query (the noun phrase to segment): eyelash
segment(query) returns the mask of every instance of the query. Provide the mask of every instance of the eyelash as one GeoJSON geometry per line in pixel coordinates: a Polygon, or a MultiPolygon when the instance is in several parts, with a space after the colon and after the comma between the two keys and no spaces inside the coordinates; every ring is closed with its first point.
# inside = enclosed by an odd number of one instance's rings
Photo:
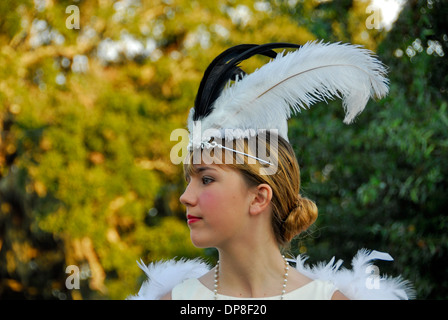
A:
{"type": "Polygon", "coordinates": [[[204,176],[203,178],[202,176],[202,182],[204,185],[208,185],[210,183],[214,181],[214,179],[209,177],[204,176]],[[205,182],[208,181],[210,182],[205,182]]]}

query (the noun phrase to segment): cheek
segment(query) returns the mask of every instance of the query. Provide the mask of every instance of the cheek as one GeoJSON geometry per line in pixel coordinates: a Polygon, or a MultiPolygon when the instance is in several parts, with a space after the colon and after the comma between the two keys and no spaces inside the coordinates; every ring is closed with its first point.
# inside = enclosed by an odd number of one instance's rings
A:
{"type": "Polygon", "coordinates": [[[202,205],[202,206],[209,207],[214,207],[220,201],[221,201],[222,196],[219,191],[204,191],[200,196],[199,200],[202,205]]]}
{"type": "Polygon", "coordinates": [[[218,190],[214,191],[210,190],[210,191],[205,192],[201,195],[199,200],[201,205],[201,209],[203,210],[203,214],[207,216],[208,219],[214,219],[212,220],[218,219],[226,211],[230,201],[228,195],[225,191],[220,191],[218,190]]]}
{"type": "Polygon", "coordinates": [[[237,218],[241,216],[243,210],[244,212],[245,202],[240,192],[233,192],[228,190],[216,190],[204,192],[200,197],[201,207],[204,211],[203,214],[206,214],[208,219],[215,220],[221,220],[230,221],[234,216],[237,218]]]}
{"type": "Polygon", "coordinates": [[[208,213],[209,209],[213,210],[214,208],[218,207],[219,202],[222,201],[220,196],[218,192],[205,191],[200,195],[199,202],[201,206],[201,208],[207,210],[208,213]]]}

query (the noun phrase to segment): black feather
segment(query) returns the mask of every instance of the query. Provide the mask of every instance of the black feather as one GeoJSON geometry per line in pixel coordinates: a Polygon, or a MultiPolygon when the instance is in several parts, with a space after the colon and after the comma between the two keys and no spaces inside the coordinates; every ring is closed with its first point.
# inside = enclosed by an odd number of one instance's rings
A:
{"type": "Polygon", "coordinates": [[[240,78],[246,74],[239,66],[239,63],[253,56],[258,54],[267,56],[271,58],[275,58],[277,54],[273,49],[284,48],[300,48],[300,45],[288,43],[269,43],[264,45],[248,44],[243,44],[232,47],[226,50],[216,57],[207,68],[201,81],[195,101],[193,120],[196,121],[208,116],[213,110],[213,104],[220,95],[225,86],[229,80],[235,80],[237,76],[240,78]]]}
{"type": "Polygon", "coordinates": [[[223,72],[227,64],[231,62],[233,59],[249,49],[259,45],[249,44],[242,44],[229,48],[216,57],[207,68],[201,81],[195,101],[194,115],[193,120],[196,121],[208,116],[211,111],[212,111],[211,106],[217,98],[229,80],[235,80],[237,75],[240,77],[244,75],[244,71],[234,64],[230,64],[231,68],[223,75],[223,72]],[[224,79],[219,82],[217,80],[221,78],[224,79]]]}

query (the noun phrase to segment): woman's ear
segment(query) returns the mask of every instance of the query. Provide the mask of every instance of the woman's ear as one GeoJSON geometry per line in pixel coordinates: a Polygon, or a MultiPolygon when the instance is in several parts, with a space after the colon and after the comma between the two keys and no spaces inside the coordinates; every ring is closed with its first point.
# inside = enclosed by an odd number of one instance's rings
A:
{"type": "Polygon", "coordinates": [[[267,184],[261,184],[253,188],[253,197],[252,201],[250,205],[249,212],[251,215],[255,215],[259,214],[264,211],[268,208],[271,202],[272,196],[272,188],[267,184]]]}

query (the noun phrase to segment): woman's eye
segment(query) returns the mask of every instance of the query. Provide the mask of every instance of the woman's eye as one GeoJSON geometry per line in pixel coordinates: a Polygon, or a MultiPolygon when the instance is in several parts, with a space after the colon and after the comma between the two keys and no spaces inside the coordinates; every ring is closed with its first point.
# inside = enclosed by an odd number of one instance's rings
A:
{"type": "Polygon", "coordinates": [[[202,177],[202,181],[204,185],[206,185],[214,181],[212,178],[208,177],[202,177]]]}

